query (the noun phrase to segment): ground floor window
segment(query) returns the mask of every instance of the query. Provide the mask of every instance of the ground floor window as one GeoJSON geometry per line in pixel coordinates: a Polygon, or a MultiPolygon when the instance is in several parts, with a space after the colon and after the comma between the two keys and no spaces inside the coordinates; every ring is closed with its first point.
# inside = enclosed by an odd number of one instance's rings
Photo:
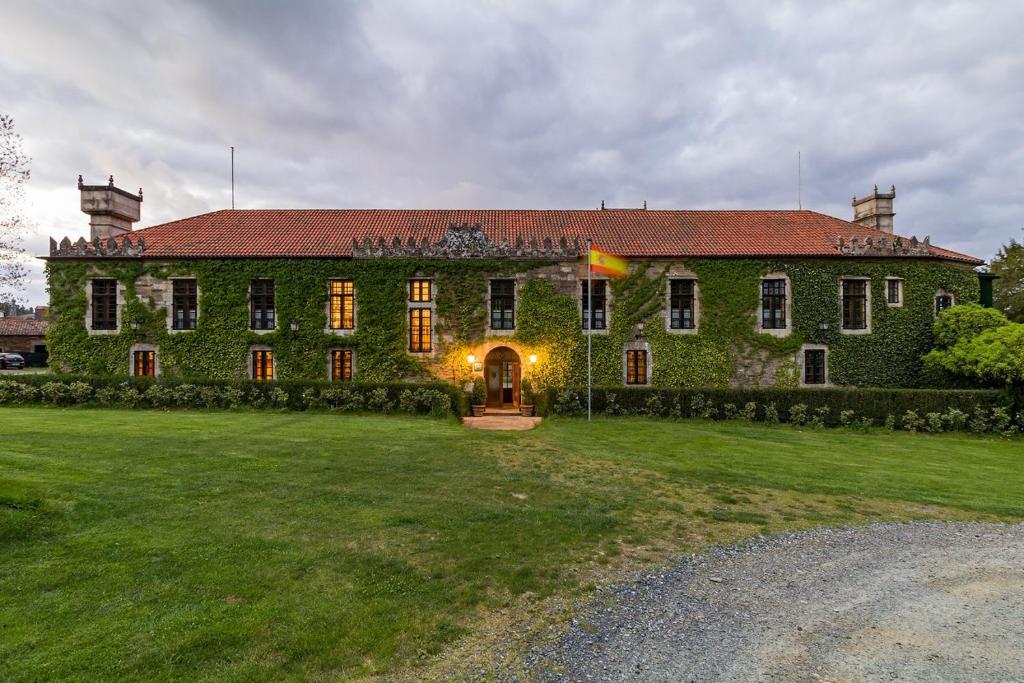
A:
{"type": "Polygon", "coordinates": [[[153,350],[134,350],[133,366],[134,370],[133,374],[136,376],[147,377],[155,377],[155,368],[156,352],[153,350]]]}
{"type": "Polygon", "coordinates": [[[954,300],[952,295],[945,293],[940,293],[935,298],[935,314],[938,315],[947,309],[954,305],[954,300]]]}
{"type": "Polygon", "coordinates": [[[826,383],[826,353],[824,349],[806,349],[804,352],[804,361],[803,365],[804,379],[803,383],[807,385],[822,385],[826,383]]]}
{"type": "Polygon", "coordinates": [[[331,381],[351,381],[353,372],[353,351],[349,349],[331,350],[331,381]]]}
{"type": "Polygon", "coordinates": [[[642,385],[647,384],[647,371],[648,359],[646,350],[626,350],[626,385],[642,385]]]}
{"type": "Polygon", "coordinates": [[[252,362],[251,379],[258,381],[272,381],[274,376],[273,369],[273,352],[270,350],[254,350],[252,353],[252,362]]]}

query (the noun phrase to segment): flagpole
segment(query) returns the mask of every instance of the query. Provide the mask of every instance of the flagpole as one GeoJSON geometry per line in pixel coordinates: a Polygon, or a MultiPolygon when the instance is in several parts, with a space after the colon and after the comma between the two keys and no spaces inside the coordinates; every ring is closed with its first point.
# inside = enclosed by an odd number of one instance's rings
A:
{"type": "Polygon", "coordinates": [[[593,323],[592,298],[592,270],[591,266],[592,250],[592,239],[588,239],[587,266],[587,280],[588,284],[587,305],[587,361],[588,389],[587,406],[588,422],[592,420],[592,374],[591,339],[593,323]]]}

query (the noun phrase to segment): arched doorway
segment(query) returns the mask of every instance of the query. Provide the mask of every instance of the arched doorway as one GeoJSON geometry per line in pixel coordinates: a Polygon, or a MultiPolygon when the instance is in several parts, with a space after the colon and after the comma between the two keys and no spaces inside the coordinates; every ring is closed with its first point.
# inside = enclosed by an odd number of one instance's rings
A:
{"type": "Polygon", "coordinates": [[[519,405],[520,393],[521,364],[518,354],[510,348],[502,346],[493,349],[486,355],[484,365],[484,376],[487,389],[487,406],[495,408],[514,408],[519,405]]]}

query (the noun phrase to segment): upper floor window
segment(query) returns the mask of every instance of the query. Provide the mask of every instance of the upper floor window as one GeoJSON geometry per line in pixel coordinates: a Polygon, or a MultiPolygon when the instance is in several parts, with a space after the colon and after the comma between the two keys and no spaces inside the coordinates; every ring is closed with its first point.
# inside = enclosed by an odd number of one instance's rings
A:
{"type": "Polygon", "coordinates": [[[409,282],[409,301],[415,303],[428,303],[432,301],[431,280],[427,279],[411,279],[409,282]]]}
{"type": "Polygon", "coordinates": [[[275,304],[274,281],[269,279],[253,279],[250,285],[251,329],[258,330],[275,330],[275,304]]]}
{"type": "Polygon", "coordinates": [[[695,325],[694,302],[695,282],[691,279],[670,280],[670,329],[694,329],[695,325]]]}
{"type": "Polygon", "coordinates": [[[153,350],[137,350],[133,352],[133,372],[134,376],[154,377],[156,366],[156,352],[153,350]]]}
{"type": "Polygon", "coordinates": [[[903,280],[898,278],[886,278],[886,303],[890,306],[902,306],[903,298],[903,280]]]}
{"type": "Polygon", "coordinates": [[[947,309],[954,305],[954,297],[950,294],[942,292],[935,296],[935,314],[938,315],[947,309]]]}
{"type": "Polygon", "coordinates": [[[416,353],[427,353],[432,351],[432,328],[431,323],[432,313],[432,309],[428,308],[409,308],[409,351],[416,353]]]}
{"type": "Polygon", "coordinates": [[[330,280],[330,286],[329,327],[334,330],[351,330],[354,326],[354,284],[352,280],[330,280]]]}
{"type": "Polygon", "coordinates": [[[647,384],[647,350],[626,350],[626,385],[642,385],[647,384]]]}
{"type": "Polygon", "coordinates": [[[265,349],[263,350],[253,350],[251,353],[251,379],[258,381],[269,381],[273,380],[274,374],[274,366],[273,351],[265,349]]]}
{"type": "Polygon", "coordinates": [[[510,330],[515,328],[514,308],[515,302],[515,280],[490,280],[490,329],[495,330],[510,330]]]}
{"type": "Polygon", "coordinates": [[[588,281],[582,279],[581,284],[582,312],[582,329],[589,329],[602,330],[607,328],[606,301],[606,288],[607,282],[603,280],[592,280],[593,288],[593,293],[589,296],[588,281]]]}
{"type": "Polygon", "coordinates": [[[339,349],[331,351],[331,381],[351,381],[353,373],[353,351],[350,349],[339,349]]]}
{"type": "Polygon", "coordinates": [[[804,349],[803,378],[803,384],[808,385],[820,385],[826,383],[826,351],[823,349],[804,349]]]}
{"type": "Polygon", "coordinates": [[[174,279],[172,283],[172,330],[195,330],[197,322],[197,284],[195,279],[174,279]]]}
{"type": "Polygon", "coordinates": [[[786,279],[762,279],[761,314],[761,329],[787,329],[787,315],[786,311],[787,297],[787,286],[786,279]]]}
{"type": "Polygon", "coordinates": [[[867,312],[868,308],[868,281],[861,279],[844,279],[841,284],[842,288],[842,329],[847,330],[864,330],[868,328],[867,312]]]}
{"type": "Polygon", "coordinates": [[[92,284],[92,299],[91,306],[92,312],[91,329],[96,330],[117,330],[117,281],[113,279],[93,279],[92,284]]]}

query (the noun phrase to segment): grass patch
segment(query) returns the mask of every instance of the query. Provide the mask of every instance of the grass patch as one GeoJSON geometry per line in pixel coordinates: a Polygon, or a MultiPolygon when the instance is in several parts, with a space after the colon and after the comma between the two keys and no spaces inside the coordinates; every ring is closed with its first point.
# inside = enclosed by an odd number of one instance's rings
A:
{"type": "Polygon", "coordinates": [[[749,424],[600,419],[592,423],[552,418],[532,432],[502,433],[468,431],[455,422],[420,418],[289,413],[132,411],[37,408],[0,409],[4,437],[0,444],[0,680],[115,678],[159,680],[326,680],[373,675],[424,677],[466,662],[484,638],[509,647],[508,628],[554,617],[549,607],[627,569],[712,543],[730,543],[766,531],[921,517],[1024,519],[1022,442],[954,435],[824,432],[749,424]]]}

